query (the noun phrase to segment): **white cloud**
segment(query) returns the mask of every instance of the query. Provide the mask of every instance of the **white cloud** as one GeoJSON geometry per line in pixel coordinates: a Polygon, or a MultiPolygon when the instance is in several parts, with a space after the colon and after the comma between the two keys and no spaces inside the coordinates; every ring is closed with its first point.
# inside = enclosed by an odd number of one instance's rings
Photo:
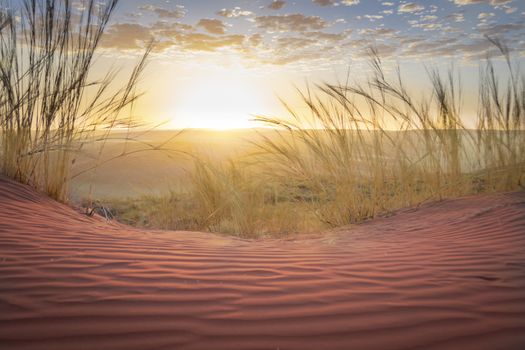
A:
{"type": "Polygon", "coordinates": [[[326,21],[320,17],[316,16],[307,16],[300,14],[289,14],[285,15],[263,16],[254,18],[258,27],[273,32],[277,32],[298,31],[298,32],[310,30],[318,30],[326,27],[327,25],[326,21]]]}
{"type": "Polygon", "coordinates": [[[411,13],[418,12],[424,10],[424,6],[421,5],[416,3],[408,2],[410,3],[405,3],[400,5],[398,8],[398,12],[403,13],[411,13]]]}
{"type": "Polygon", "coordinates": [[[512,2],[514,0],[454,0],[454,4],[462,6],[464,5],[483,4],[483,3],[487,4],[489,3],[494,6],[499,6],[507,4],[512,2]]]}
{"type": "Polygon", "coordinates": [[[351,6],[356,5],[360,3],[360,0],[343,0],[342,3],[343,5],[347,6],[351,6]]]}
{"type": "Polygon", "coordinates": [[[158,17],[163,18],[183,18],[186,14],[186,9],[181,5],[177,5],[175,9],[167,9],[160,7],[148,4],[149,5],[143,5],[138,8],[141,10],[148,11],[156,14],[158,17]]]}
{"type": "Polygon", "coordinates": [[[218,15],[228,18],[235,18],[243,16],[250,16],[254,14],[250,11],[243,10],[239,7],[236,7],[232,9],[224,9],[224,8],[217,12],[218,15]]]}
{"type": "Polygon", "coordinates": [[[384,18],[383,17],[382,15],[365,15],[363,16],[373,22],[374,21],[380,19],[384,18]]]}

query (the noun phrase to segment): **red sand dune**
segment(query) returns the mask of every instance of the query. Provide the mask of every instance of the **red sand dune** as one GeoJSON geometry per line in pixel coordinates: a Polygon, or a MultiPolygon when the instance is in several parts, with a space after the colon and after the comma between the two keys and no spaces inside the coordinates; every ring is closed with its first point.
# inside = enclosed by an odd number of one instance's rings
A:
{"type": "Polygon", "coordinates": [[[298,239],[250,241],[203,233],[143,231],[84,216],[67,207],[38,195],[28,188],[0,178],[0,349],[402,349],[525,349],[525,192],[466,198],[429,205],[324,235],[298,239]]]}

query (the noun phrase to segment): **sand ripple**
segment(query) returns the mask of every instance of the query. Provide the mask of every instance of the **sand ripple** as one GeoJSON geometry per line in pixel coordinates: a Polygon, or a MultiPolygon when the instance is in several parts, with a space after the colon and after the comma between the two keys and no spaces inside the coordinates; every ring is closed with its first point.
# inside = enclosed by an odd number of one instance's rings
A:
{"type": "Polygon", "coordinates": [[[202,233],[142,231],[82,215],[69,208],[35,194],[31,189],[0,178],[0,349],[371,349],[525,349],[525,192],[477,197],[442,202],[322,235],[299,239],[250,241],[202,233]]]}

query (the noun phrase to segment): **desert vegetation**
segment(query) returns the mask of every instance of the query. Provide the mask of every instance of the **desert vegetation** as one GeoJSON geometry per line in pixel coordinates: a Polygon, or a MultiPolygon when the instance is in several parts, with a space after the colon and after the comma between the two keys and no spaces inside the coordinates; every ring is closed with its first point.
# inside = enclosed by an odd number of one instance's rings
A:
{"type": "Polygon", "coordinates": [[[175,187],[163,195],[153,194],[140,196],[139,198],[112,198],[101,200],[100,207],[109,209],[112,216],[128,224],[152,228],[220,232],[233,234],[246,237],[265,236],[283,236],[291,233],[308,231],[318,227],[307,206],[304,202],[294,199],[286,188],[279,189],[277,184],[265,183],[266,179],[259,176],[252,167],[246,165],[242,159],[224,161],[212,160],[203,156],[203,159],[195,159],[194,164],[188,167],[188,174],[180,186],[175,187]]]}
{"type": "MultiPolygon", "coordinates": [[[[401,69],[392,75],[375,50],[370,50],[370,77],[364,84],[348,80],[339,84],[325,83],[297,90],[307,111],[295,109],[282,100],[290,113],[286,116],[260,116],[255,119],[269,128],[251,140],[242,154],[219,159],[186,150],[185,175],[178,179],[182,185],[160,194],[133,198],[104,199],[94,206],[90,197],[85,206],[102,209],[103,213],[130,224],[166,229],[205,230],[254,237],[310,231],[350,224],[424,202],[478,193],[522,189],[524,185],[525,155],[525,77],[513,61],[511,51],[500,40],[487,38],[507,67],[503,77],[495,67],[494,58],[487,58],[479,70],[477,126],[469,128],[462,113],[463,88],[459,76],[453,68],[446,72],[427,67],[431,89],[423,96],[414,96],[406,87],[401,69]]],[[[118,1],[87,1],[82,9],[73,11],[70,1],[24,1],[19,16],[5,6],[0,15],[0,168],[2,173],[62,201],[67,200],[70,179],[113,159],[141,151],[163,149],[168,143],[139,142],[138,146],[103,158],[103,146],[116,135],[111,131],[119,127],[133,128],[134,121],[124,115],[139,96],[136,88],[151,48],[147,47],[124,86],[111,86],[117,72],[112,70],[99,79],[91,75],[100,40],[118,1]],[[85,169],[72,170],[85,145],[90,145],[93,162],[85,169]]],[[[126,142],[133,138],[124,132],[122,139],[126,142]]]]}
{"type": "Polygon", "coordinates": [[[467,128],[461,110],[462,89],[459,78],[452,68],[444,74],[429,67],[428,76],[433,90],[421,98],[415,98],[407,91],[400,70],[395,80],[388,80],[381,58],[372,49],[370,64],[373,73],[366,84],[323,84],[314,91],[300,92],[310,114],[300,114],[289,108],[292,119],[259,117],[268,125],[284,129],[278,139],[266,138],[260,145],[261,153],[272,172],[271,176],[301,184],[311,191],[316,200],[311,203],[320,220],[331,226],[337,226],[355,222],[403,207],[413,206],[428,201],[488,191],[507,191],[522,187],[524,178],[524,141],[523,136],[525,91],[524,76],[519,74],[519,67],[513,65],[508,48],[500,41],[489,39],[507,63],[507,81],[502,81],[495,73],[493,60],[488,59],[480,71],[479,96],[479,118],[475,130],[467,128]]]}
{"type": "Polygon", "coordinates": [[[131,73],[127,82],[122,86],[116,86],[111,82],[117,76],[117,70],[109,70],[103,77],[95,77],[91,74],[99,43],[110,18],[119,0],[97,1],[85,1],[81,9],[73,9],[73,2],[57,0],[45,1],[23,0],[16,9],[4,3],[0,11],[0,170],[3,174],[30,185],[58,200],[66,201],[71,167],[85,143],[98,143],[101,147],[110,136],[110,131],[116,127],[133,126],[133,121],[123,115],[123,111],[131,106],[139,95],[136,91],[137,82],[145,66],[148,48],[131,73]]]}
{"type": "Polygon", "coordinates": [[[476,127],[468,128],[462,113],[462,88],[460,78],[452,68],[445,73],[428,67],[428,78],[432,89],[419,99],[406,90],[402,71],[397,71],[394,80],[387,78],[385,66],[376,52],[371,50],[370,66],[372,73],[366,84],[323,84],[297,91],[309,113],[300,113],[287,105],[290,117],[256,117],[259,121],[273,128],[274,132],[261,132],[252,149],[243,156],[221,161],[197,157],[189,171],[187,191],[173,192],[167,197],[150,197],[141,199],[148,205],[136,207],[137,212],[143,212],[140,207],[155,207],[154,222],[143,216],[142,225],[159,226],[159,214],[168,220],[160,219],[160,227],[176,229],[191,229],[230,233],[251,237],[321,229],[354,223],[426,202],[480,193],[523,189],[525,178],[525,120],[525,78],[513,62],[510,51],[502,42],[488,38],[507,66],[506,77],[497,76],[493,59],[487,58],[479,71],[479,107],[476,127]]]}

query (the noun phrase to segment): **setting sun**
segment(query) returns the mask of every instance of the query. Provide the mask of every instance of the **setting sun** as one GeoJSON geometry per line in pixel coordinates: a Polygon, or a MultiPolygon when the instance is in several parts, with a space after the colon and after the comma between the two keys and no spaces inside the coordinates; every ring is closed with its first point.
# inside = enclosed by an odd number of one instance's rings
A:
{"type": "Polygon", "coordinates": [[[177,128],[185,127],[190,128],[221,129],[236,129],[253,127],[257,125],[251,120],[255,111],[263,112],[268,110],[268,105],[275,105],[271,100],[276,98],[268,95],[267,90],[261,87],[261,80],[251,76],[250,72],[220,67],[193,75],[191,80],[174,96],[174,106],[172,112],[172,122],[166,127],[177,128]]]}

